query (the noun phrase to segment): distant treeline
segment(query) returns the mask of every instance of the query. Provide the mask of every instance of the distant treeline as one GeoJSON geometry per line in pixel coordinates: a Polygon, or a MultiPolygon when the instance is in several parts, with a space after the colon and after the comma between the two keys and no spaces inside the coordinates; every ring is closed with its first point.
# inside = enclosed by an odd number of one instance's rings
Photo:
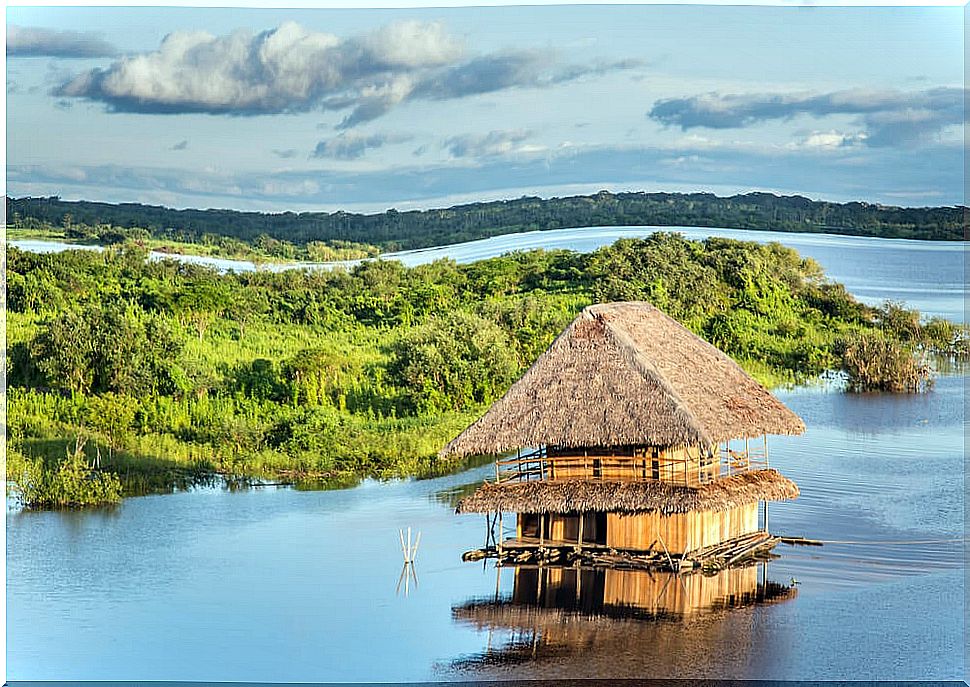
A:
{"type": "Polygon", "coordinates": [[[26,226],[33,222],[62,226],[74,223],[146,229],[152,238],[198,243],[206,236],[232,237],[250,244],[270,238],[302,246],[315,241],[348,241],[377,245],[384,251],[423,248],[518,232],[590,226],[637,225],[718,227],[791,232],[820,232],[867,236],[937,240],[964,240],[964,206],[915,208],[893,207],[860,202],[840,203],[814,201],[804,197],[754,193],[721,198],[709,193],[611,193],[603,191],[594,195],[546,199],[534,197],[461,205],[443,209],[399,212],[393,209],[377,214],[364,215],[344,212],[266,213],[225,210],[178,210],[134,203],[114,204],[84,201],[63,201],[59,197],[7,199],[8,220],[26,226]]]}

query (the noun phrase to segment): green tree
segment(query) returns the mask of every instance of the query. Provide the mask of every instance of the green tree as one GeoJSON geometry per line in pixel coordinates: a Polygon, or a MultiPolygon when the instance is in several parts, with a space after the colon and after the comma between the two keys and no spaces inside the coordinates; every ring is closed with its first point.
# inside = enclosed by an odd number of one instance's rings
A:
{"type": "Polygon", "coordinates": [[[388,371],[393,382],[405,389],[412,406],[419,414],[434,413],[449,409],[462,410],[491,401],[510,384],[518,370],[517,361],[504,331],[494,323],[472,314],[458,311],[445,316],[432,318],[426,323],[409,331],[394,344],[388,371]]]}

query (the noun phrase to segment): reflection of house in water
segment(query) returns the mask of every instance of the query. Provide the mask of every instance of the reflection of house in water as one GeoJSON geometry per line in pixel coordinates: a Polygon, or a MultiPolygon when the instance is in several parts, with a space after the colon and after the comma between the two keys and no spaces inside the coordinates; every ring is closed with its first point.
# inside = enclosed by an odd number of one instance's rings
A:
{"type": "MultiPolygon", "coordinates": [[[[549,566],[517,566],[503,573],[513,576],[513,592],[507,599],[494,599],[481,604],[468,604],[464,608],[490,607],[495,610],[513,608],[527,616],[531,613],[551,612],[563,616],[571,614],[620,618],[681,618],[699,612],[726,607],[740,606],[790,593],[789,588],[763,581],[764,566],[750,566],[730,568],[709,576],[697,574],[679,576],[670,572],[605,568],[549,566]]],[[[502,568],[497,568],[497,575],[503,575],[502,568]]]]}
{"type": "Polygon", "coordinates": [[[645,302],[594,305],[585,309],[513,387],[480,418],[442,450],[444,456],[519,453],[496,462],[496,478],[460,502],[457,511],[485,513],[500,531],[493,544],[467,557],[497,556],[503,563],[592,561],[630,566],[682,569],[698,565],[728,566],[769,549],[777,540],[767,533],[767,501],[797,497],[795,484],[768,466],[767,434],[799,434],[805,429],[802,421],[723,353],[645,302]],[[503,512],[516,512],[516,536],[506,540],[501,526],[503,512]]]}
{"type": "MultiPolygon", "coordinates": [[[[586,651],[638,637],[649,637],[666,629],[667,635],[679,636],[680,631],[718,632],[716,622],[691,625],[691,621],[723,608],[734,608],[788,599],[795,594],[794,588],[766,581],[767,564],[725,569],[712,576],[641,570],[619,570],[609,568],[518,566],[511,570],[497,569],[496,575],[514,575],[512,594],[471,601],[452,609],[457,622],[489,633],[487,647],[481,654],[461,660],[453,667],[468,668],[489,664],[507,664],[567,656],[590,656],[586,651]]],[[[638,652],[641,660],[661,660],[646,654],[658,651],[657,641],[640,643],[638,652]]],[[[615,648],[605,653],[616,657],[615,648]]]]}

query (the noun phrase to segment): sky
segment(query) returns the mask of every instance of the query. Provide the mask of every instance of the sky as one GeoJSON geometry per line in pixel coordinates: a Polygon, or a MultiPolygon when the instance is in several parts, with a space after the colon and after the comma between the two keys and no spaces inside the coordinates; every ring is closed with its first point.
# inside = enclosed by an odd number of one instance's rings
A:
{"type": "Polygon", "coordinates": [[[857,200],[907,206],[963,204],[964,7],[568,5],[561,6],[386,9],[294,9],[159,7],[7,7],[7,192],[11,195],[57,195],[67,199],[274,211],[411,209],[530,195],[549,197],[600,191],[708,191],[723,195],[757,190],[839,201],[857,200]]]}

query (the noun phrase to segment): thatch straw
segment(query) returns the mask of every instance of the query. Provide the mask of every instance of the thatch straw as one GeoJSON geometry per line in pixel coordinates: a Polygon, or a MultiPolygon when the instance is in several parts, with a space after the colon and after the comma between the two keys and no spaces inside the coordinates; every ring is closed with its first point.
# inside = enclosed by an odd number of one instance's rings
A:
{"type": "Polygon", "coordinates": [[[519,448],[546,445],[566,447],[649,446],[709,446],[717,441],[768,434],[798,434],[804,431],[803,421],[742,370],[733,360],[648,303],[630,302],[588,306],[490,410],[443,449],[441,455],[497,454],[519,448]]]}
{"type": "Polygon", "coordinates": [[[697,511],[722,511],[760,501],[776,501],[796,498],[800,494],[796,484],[772,468],[730,476],[699,486],[683,486],[660,481],[607,481],[577,479],[560,481],[488,482],[458,503],[456,513],[487,513],[491,512],[544,513],[613,512],[635,513],[657,511],[664,515],[697,511]]]}

